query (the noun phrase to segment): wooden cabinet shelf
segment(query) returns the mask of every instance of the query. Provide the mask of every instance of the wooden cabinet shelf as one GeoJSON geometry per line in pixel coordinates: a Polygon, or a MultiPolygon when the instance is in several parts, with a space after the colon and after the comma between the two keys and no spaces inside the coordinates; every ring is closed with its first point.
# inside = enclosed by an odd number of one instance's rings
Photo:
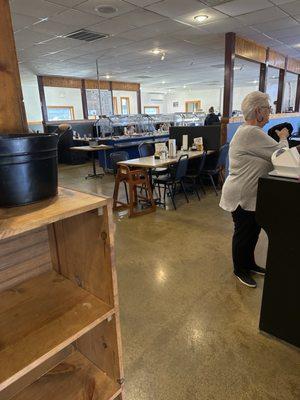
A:
{"type": "Polygon", "coordinates": [[[103,400],[122,399],[123,374],[116,275],[114,260],[114,248],[113,225],[110,199],[61,188],[55,198],[27,206],[0,210],[0,400],[21,399],[81,400],[82,398],[93,398],[103,400]],[[94,391],[96,395],[88,397],[94,391]]]}
{"type": "Polygon", "coordinates": [[[1,334],[0,365],[6,365],[0,371],[0,391],[68,345],[101,322],[112,315],[113,309],[99,299],[77,286],[67,279],[52,270],[22,283],[15,287],[0,294],[0,330],[1,334]]]}
{"type": "Polygon", "coordinates": [[[44,400],[48,399],[55,400],[80,400],[84,399],[107,400],[114,400],[121,392],[121,387],[102,371],[98,368],[79,352],[76,352],[72,354],[61,363],[51,370],[38,380],[18,394],[11,400],[44,400]]]}

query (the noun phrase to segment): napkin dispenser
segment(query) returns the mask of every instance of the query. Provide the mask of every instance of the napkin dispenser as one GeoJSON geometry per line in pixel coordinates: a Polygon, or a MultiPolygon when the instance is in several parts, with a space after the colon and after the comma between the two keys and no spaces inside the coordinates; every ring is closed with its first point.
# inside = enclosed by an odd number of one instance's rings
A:
{"type": "Polygon", "coordinates": [[[296,147],[291,148],[283,148],[275,151],[273,154],[271,159],[274,167],[273,171],[269,172],[269,175],[276,176],[286,177],[300,179],[300,155],[296,147]]]}
{"type": "Polygon", "coordinates": [[[169,158],[176,158],[176,152],[177,154],[176,147],[176,139],[169,139],[168,143],[169,151],[169,158]]]}

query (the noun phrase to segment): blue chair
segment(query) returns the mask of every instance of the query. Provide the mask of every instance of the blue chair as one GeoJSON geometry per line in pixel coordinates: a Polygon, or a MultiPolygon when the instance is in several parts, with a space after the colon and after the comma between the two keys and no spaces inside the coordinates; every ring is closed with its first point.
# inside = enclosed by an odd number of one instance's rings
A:
{"type": "Polygon", "coordinates": [[[160,189],[162,184],[164,191],[164,201],[161,203],[166,207],[166,193],[168,190],[168,193],[171,198],[174,209],[176,210],[175,196],[177,193],[177,186],[180,185],[186,199],[186,202],[189,203],[187,195],[184,184],[184,178],[186,174],[188,166],[188,155],[182,155],[179,159],[174,169],[171,169],[168,175],[159,177],[153,179],[154,186],[157,186],[159,191],[159,196],[161,200],[161,193],[160,189]]]}
{"type": "Polygon", "coordinates": [[[216,196],[218,196],[218,192],[215,184],[214,177],[217,177],[220,186],[221,188],[225,180],[225,175],[224,173],[228,156],[229,148],[229,143],[226,143],[220,148],[218,157],[215,160],[215,164],[211,165],[209,169],[203,169],[200,175],[201,178],[205,177],[210,179],[211,182],[215,192],[216,196]]]}

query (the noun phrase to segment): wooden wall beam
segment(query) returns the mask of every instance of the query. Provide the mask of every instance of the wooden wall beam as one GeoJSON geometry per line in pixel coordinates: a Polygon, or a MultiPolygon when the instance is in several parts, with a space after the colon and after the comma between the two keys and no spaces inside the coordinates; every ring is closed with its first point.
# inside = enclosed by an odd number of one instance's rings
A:
{"type": "Polygon", "coordinates": [[[235,47],[236,37],[235,33],[230,32],[225,34],[225,60],[224,77],[223,112],[223,116],[228,118],[231,116],[232,110],[233,88],[234,73],[235,51],[235,47]]]}
{"type": "Polygon", "coordinates": [[[268,58],[269,66],[274,67],[280,69],[285,69],[286,60],[285,56],[271,49],[269,49],[269,54],[268,58]]]}
{"type": "Polygon", "coordinates": [[[43,123],[44,125],[47,121],[48,123],[48,115],[46,103],[45,93],[44,88],[43,77],[41,76],[37,76],[38,86],[39,93],[40,99],[41,111],[42,113],[43,123]]]}
{"type": "Polygon", "coordinates": [[[85,81],[83,78],[81,81],[82,86],[81,87],[81,95],[82,101],[83,117],[84,119],[88,119],[88,110],[87,97],[86,92],[85,81]]]}
{"type": "Polygon", "coordinates": [[[10,9],[8,0],[0,0],[0,97],[0,133],[12,134],[19,133],[28,133],[28,125],[27,123],[20,78],[16,51],[11,16],[10,9]]]}
{"type": "Polygon", "coordinates": [[[277,96],[276,113],[280,113],[282,112],[283,98],[284,94],[285,78],[286,70],[287,60],[286,58],[285,68],[279,70],[279,74],[278,91],[277,96]]]}
{"type": "Polygon", "coordinates": [[[260,45],[253,41],[236,36],[235,51],[236,56],[252,61],[255,61],[261,63],[265,63],[266,61],[266,47],[260,45]]]}
{"type": "Polygon", "coordinates": [[[141,92],[140,88],[137,92],[137,110],[138,114],[141,114],[142,112],[141,95],[141,92]]]}
{"type": "Polygon", "coordinates": [[[300,60],[297,60],[289,57],[288,59],[287,66],[287,71],[290,72],[297,74],[300,74],[300,60]]]}
{"type": "Polygon", "coordinates": [[[74,88],[81,89],[82,85],[82,80],[80,79],[68,77],[56,76],[43,76],[43,82],[44,86],[53,87],[57,87],[74,88]]]}
{"type": "Polygon", "coordinates": [[[295,105],[295,112],[299,112],[300,110],[300,74],[298,74],[297,88],[296,92],[295,105]]]}

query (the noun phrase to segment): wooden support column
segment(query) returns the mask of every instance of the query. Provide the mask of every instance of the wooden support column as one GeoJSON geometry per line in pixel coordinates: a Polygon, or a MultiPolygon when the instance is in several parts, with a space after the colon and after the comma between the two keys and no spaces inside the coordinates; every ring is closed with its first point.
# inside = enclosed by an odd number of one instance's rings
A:
{"type": "Polygon", "coordinates": [[[285,77],[286,71],[287,59],[286,57],[285,67],[284,69],[280,69],[279,71],[279,75],[278,92],[277,96],[276,113],[281,113],[282,111],[283,99],[284,93],[285,77]]]}
{"type": "Polygon", "coordinates": [[[227,139],[227,125],[232,112],[233,90],[234,72],[235,50],[236,34],[231,32],[225,34],[225,44],[224,77],[224,82],[223,105],[223,116],[221,120],[221,142],[222,144],[226,143],[227,139]]]}
{"type": "Polygon", "coordinates": [[[83,78],[81,81],[81,94],[82,102],[83,114],[83,118],[86,120],[88,120],[88,110],[87,99],[86,90],[85,81],[83,78]]]}
{"type": "Polygon", "coordinates": [[[259,91],[264,92],[265,94],[267,87],[267,80],[268,68],[269,48],[267,48],[266,53],[266,62],[260,64],[260,68],[259,87],[259,91]]]}
{"type": "Polygon", "coordinates": [[[43,125],[48,121],[48,115],[47,111],[45,95],[43,77],[41,76],[37,76],[38,86],[40,99],[41,111],[42,111],[43,125]]]}
{"type": "Polygon", "coordinates": [[[9,0],[0,0],[0,96],[0,133],[12,134],[17,133],[28,133],[28,129],[20,79],[17,56],[16,51],[12,24],[9,4],[9,0]]]}
{"type": "Polygon", "coordinates": [[[141,114],[142,112],[141,97],[141,89],[138,89],[137,92],[137,108],[138,114],[141,114]]]}
{"type": "Polygon", "coordinates": [[[297,88],[296,92],[295,105],[295,112],[299,112],[300,110],[300,74],[298,74],[297,88]]]}
{"type": "Polygon", "coordinates": [[[115,114],[114,106],[113,93],[113,84],[111,80],[109,83],[109,89],[111,93],[111,97],[112,109],[112,114],[115,114]]]}

